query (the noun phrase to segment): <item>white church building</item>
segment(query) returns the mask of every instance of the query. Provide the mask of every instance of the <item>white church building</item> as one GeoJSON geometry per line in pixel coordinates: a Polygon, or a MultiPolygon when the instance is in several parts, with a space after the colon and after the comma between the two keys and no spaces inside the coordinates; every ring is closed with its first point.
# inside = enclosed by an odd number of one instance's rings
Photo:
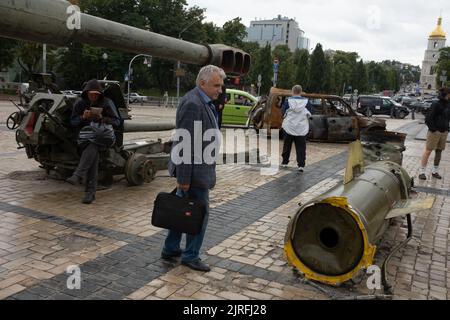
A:
{"type": "Polygon", "coordinates": [[[430,35],[428,41],[428,47],[425,53],[425,57],[423,62],[422,71],[420,82],[421,91],[424,93],[434,93],[437,89],[437,78],[438,76],[436,70],[439,57],[439,50],[445,47],[446,43],[446,35],[442,28],[442,16],[438,20],[438,24],[436,28],[430,35]]]}

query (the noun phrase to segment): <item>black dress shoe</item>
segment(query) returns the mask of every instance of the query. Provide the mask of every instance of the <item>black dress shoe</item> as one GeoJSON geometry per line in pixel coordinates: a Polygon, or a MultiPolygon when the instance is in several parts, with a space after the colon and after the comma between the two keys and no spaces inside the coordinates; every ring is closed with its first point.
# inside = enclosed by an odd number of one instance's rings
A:
{"type": "Polygon", "coordinates": [[[204,263],[199,259],[191,262],[186,262],[182,261],[182,265],[186,266],[193,270],[197,271],[206,272],[210,272],[211,270],[209,266],[204,263]]]}
{"type": "Polygon", "coordinates": [[[171,260],[175,258],[181,257],[182,253],[181,249],[180,251],[177,252],[172,254],[161,253],[161,258],[164,260],[171,260]]]}
{"type": "Polygon", "coordinates": [[[81,185],[83,181],[82,182],[82,178],[76,175],[72,175],[71,177],[65,180],[68,183],[72,185],[81,185]]]}
{"type": "Polygon", "coordinates": [[[96,197],[95,196],[95,192],[86,192],[84,197],[82,201],[83,204],[91,204],[95,201],[96,197]]]}
{"type": "Polygon", "coordinates": [[[433,178],[440,180],[442,180],[442,176],[438,173],[434,173],[432,174],[433,178]]]}

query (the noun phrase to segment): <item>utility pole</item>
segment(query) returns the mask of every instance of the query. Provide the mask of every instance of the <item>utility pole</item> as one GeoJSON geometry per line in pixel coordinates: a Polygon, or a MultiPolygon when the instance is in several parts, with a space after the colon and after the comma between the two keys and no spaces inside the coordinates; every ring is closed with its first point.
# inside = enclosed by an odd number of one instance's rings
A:
{"type": "Polygon", "coordinates": [[[45,44],[43,44],[43,67],[42,71],[43,73],[47,73],[47,45],[45,44]]]}

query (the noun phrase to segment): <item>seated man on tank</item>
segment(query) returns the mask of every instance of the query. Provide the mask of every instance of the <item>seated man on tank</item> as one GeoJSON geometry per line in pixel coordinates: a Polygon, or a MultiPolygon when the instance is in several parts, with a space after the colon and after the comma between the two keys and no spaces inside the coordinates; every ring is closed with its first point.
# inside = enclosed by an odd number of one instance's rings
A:
{"type": "Polygon", "coordinates": [[[72,176],[65,181],[73,185],[82,184],[84,180],[86,185],[85,196],[82,201],[84,204],[91,204],[95,199],[95,193],[97,189],[97,183],[99,159],[99,152],[113,146],[115,142],[114,128],[120,127],[121,121],[116,108],[112,100],[104,96],[103,90],[100,83],[94,79],[89,81],[84,85],[81,97],[75,102],[71,117],[71,125],[82,131],[80,131],[78,143],[82,152],[80,162],[77,168],[72,176]]]}

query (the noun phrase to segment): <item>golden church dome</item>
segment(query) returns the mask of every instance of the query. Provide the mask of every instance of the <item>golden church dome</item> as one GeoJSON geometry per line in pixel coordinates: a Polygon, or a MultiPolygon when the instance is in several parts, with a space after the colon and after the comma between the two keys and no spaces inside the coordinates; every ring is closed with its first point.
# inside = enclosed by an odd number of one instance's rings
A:
{"type": "Polygon", "coordinates": [[[442,28],[442,18],[441,16],[438,20],[438,24],[435,30],[430,34],[430,38],[446,38],[446,35],[442,28]]]}

